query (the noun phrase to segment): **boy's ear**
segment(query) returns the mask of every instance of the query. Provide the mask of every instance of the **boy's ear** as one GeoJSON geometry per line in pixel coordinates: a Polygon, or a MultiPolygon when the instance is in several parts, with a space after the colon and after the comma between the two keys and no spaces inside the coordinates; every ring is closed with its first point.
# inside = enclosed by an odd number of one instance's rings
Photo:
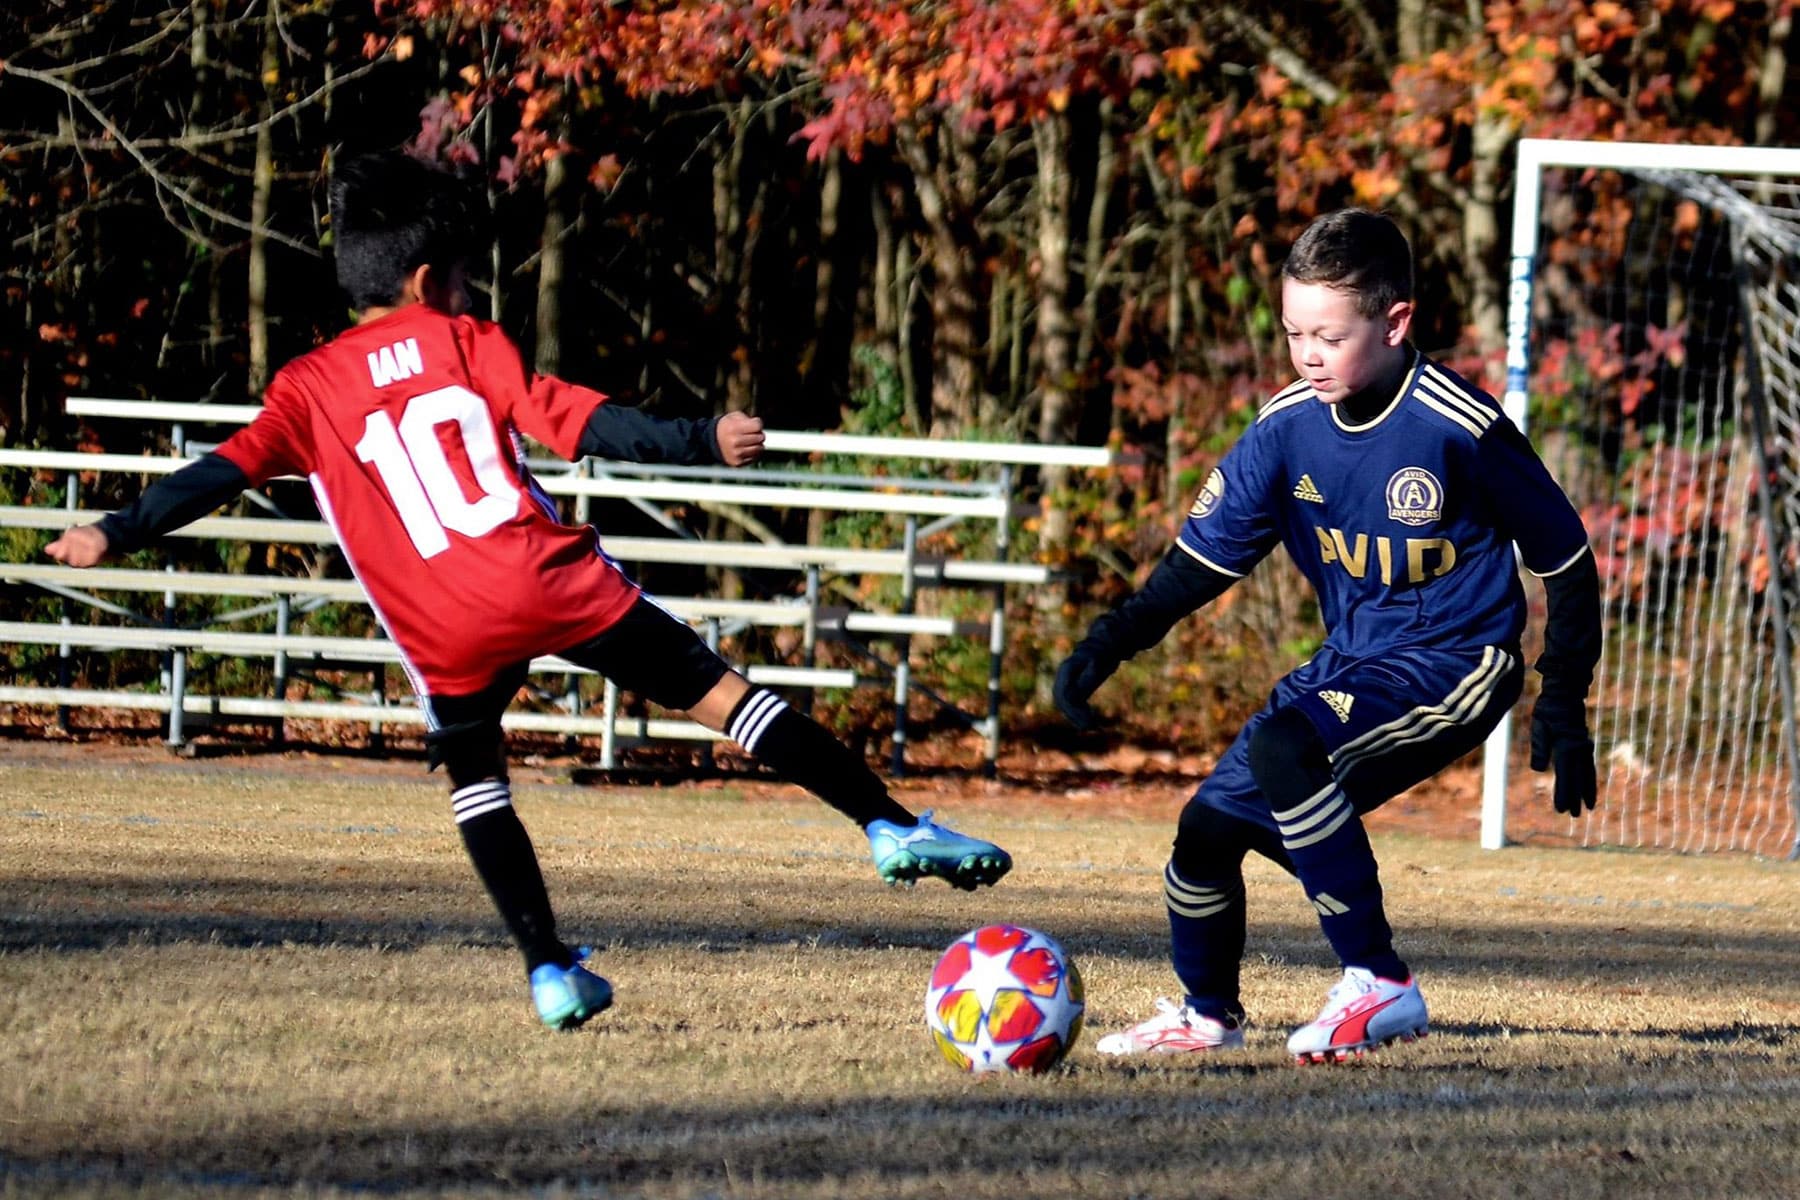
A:
{"type": "Polygon", "coordinates": [[[1399,301],[1390,307],[1386,315],[1386,326],[1384,332],[1384,344],[1397,347],[1404,343],[1410,332],[1410,327],[1415,311],[1415,304],[1411,301],[1399,301]]]}
{"type": "Polygon", "coordinates": [[[423,301],[427,293],[431,268],[428,264],[421,264],[407,276],[402,286],[401,293],[397,300],[397,306],[423,301]]]}

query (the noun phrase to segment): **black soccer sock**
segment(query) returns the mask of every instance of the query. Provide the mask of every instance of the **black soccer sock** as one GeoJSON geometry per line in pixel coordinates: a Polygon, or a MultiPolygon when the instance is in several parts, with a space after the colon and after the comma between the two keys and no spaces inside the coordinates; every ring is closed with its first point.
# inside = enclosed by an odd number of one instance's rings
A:
{"type": "Polygon", "coordinates": [[[1252,773],[1270,806],[1280,833],[1281,844],[1319,917],[1322,930],[1343,965],[1366,968],[1381,977],[1403,982],[1410,974],[1393,947],[1391,927],[1386,919],[1377,863],[1359,814],[1331,771],[1327,751],[1310,721],[1299,711],[1285,708],[1269,717],[1252,738],[1249,755],[1252,773]]]}
{"type": "Polygon", "coordinates": [[[1240,970],[1246,942],[1246,900],[1241,868],[1203,881],[1183,877],[1172,860],[1164,870],[1164,894],[1171,927],[1171,957],[1174,970],[1186,993],[1186,1002],[1202,1014],[1233,1024],[1241,1024],[1245,1015],[1240,998],[1240,970]]]}
{"type": "Polygon", "coordinates": [[[529,972],[546,963],[567,967],[575,960],[556,935],[554,917],[534,847],[512,804],[508,783],[489,779],[460,788],[451,795],[457,827],[474,866],[523,955],[529,972]]]}
{"type": "Polygon", "coordinates": [[[857,755],[815,721],[796,712],[770,690],[754,687],[741,699],[726,722],[726,731],[741,747],[785,779],[808,790],[865,828],[874,820],[886,820],[910,828],[917,818],[890,796],[885,785],[857,755]]]}

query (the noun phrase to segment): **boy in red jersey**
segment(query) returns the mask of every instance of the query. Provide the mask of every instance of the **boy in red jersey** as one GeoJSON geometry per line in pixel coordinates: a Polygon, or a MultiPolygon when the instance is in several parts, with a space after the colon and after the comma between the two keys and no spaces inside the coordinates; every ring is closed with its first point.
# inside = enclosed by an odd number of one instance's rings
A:
{"type": "Polygon", "coordinates": [[[741,412],[703,421],[663,420],[608,403],[599,392],[526,371],[514,343],[494,324],[468,316],[464,269],[477,209],[455,178],[403,153],[348,158],[336,169],[331,196],[337,276],[359,317],[356,326],[283,368],[266,390],[262,413],[215,451],[150,487],[130,506],[55,539],[45,553],[69,566],[90,567],[202,516],[249,488],[281,475],[305,476],[378,617],[397,646],[428,721],[428,767],[446,766],[456,822],[472,861],[524,956],[539,1017],[551,1028],[572,1029],[611,1005],[612,988],[559,939],[535,851],[512,806],[500,720],[534,656],[556,653],[730,737],[779,774],[822,798],[864,828],[878,872],[892,885],[934,874],[965,890],[996,882],[1012,865],[1004,850],[908,813],[861,760],[820,726],[728,667],[693,631],[650,600],[605,556],[593,528],[564,525],[525,469],[524,434],[570,460],[590,454],[646,462],[747,464],[762,453],[762,421],[741,412]]]}

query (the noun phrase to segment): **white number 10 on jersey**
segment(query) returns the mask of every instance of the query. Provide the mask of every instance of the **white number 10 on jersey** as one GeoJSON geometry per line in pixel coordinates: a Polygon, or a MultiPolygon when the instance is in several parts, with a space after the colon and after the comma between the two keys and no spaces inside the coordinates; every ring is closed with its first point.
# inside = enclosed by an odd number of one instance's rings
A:
{"type": "Polygon", "coordinates": [[[364,435],[355,447],[360,460],[373,465],[394,504],[407,533],[421,557],[428,559],[450,548],[446,529],[471,537],[481,537],[517,514],[521,495],[503,467],[492,422],[483,399],[463,387],[454,385],[419,394],[408,401],[397,427],[386,411],[375,411],[366,418],[364,435]],[[454,422],[481,496],[471,501],[451,466],[436,430],[454,422]]]}

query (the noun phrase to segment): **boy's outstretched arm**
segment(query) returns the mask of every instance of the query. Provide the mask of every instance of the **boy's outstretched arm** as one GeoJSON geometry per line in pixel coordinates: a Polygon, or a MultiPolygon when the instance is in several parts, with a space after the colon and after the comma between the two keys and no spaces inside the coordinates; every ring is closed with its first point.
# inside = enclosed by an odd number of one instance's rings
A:
{"type": "Polygon", "coordinates": [[[731,412],[717,418],[698,420],[657,418],[633,407],[603,403],[592,409],[578,444],[578,454],[632,462],[701,465],[719,463],[734,467],[750,463],[761,456],[764,443],[762,419],[740,412],[731,412]]]}
{"type": "Polygon", "coordinates": [[[1543,652],[1535,664],[1543,680],[1530,727],[1531,769],[1540,772],[1554,768],[1554,809],[1574,818],[1595,807],[1597,792],[1595,749],[1587,724],[1586,698],[1601,651],[1602,636],[1600,590],[1596,563],[1591,551],[1585,551],[1564,569],[1543,579],[1548,600],[1543,652]]]}
{"type": "Polygon", "coordinates": [[[1085,636],[1059,668],[1052,694],[1059,711],[1077,730],[1088,731],[1100,725],[1100,719],[1086,701],[1125,659],[1160,642],[1176,622],[1218,597],[1234,583],[1237,577],[1210,569],[1177,546],[1157,565],[1143,588],[1094,621],[1085,636]]]}
{"type": "Polygon", "coordinates": [[[218,508],[249,486],[249,478],[233,462],[217,454],[207,454],[149,487],[132,504],[92,524],[70,528],[44,548],[47,557],[73,567],[93,567],[110,555],[127,553],[218,508]]]}

